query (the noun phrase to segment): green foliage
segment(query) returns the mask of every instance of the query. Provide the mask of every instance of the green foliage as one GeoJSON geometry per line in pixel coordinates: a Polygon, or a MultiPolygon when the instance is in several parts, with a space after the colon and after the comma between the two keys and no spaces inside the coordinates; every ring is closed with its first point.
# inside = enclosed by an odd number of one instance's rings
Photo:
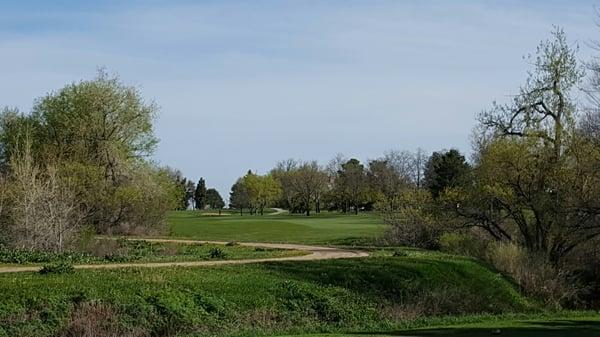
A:
{"type": "Polygon", "coordinates": [[[363,164],[361,164],[359,160],[353,158],[341,164],[335,176],[333,189],[331,193],[334,203],[340,209],[344,212],[348,212],[352,206],[354,213],[358,214],[359,209],[364,203],[368,201],[368,184],[366,171],[363,164]]]}
{"type": "Polygon", "coordinates": [[[479,258],[484,258],[491,241],[474,237],[474,235],[455,232],[449,232],[443,234],[440,238],[440,249],[445,252],[453,254],[468,256],[479,258]]]}
{"type": "Polygon", "coordinates": [[[212,210],[213,209],[219,210],[222,209],[225,205],[225,204],[221,196],[217,190],[213,188],[211,188],[206,191],[206,202],[212,210]]]}
{"type": "Polygon", "coordinates": [[[72,264],[67,262],[61,261],[63,262],[59,262],[45,265],[39,270],[39,274],[43,275],[50,274],[70,274],[74,272],[75,270],[72,264]]]}
{"type": "Polygon", "coordinates": [[[86,253],[72,252],[68,252],[58,253],[35,250],[25,250],[11,249],[4,247],[0,247],[0,263],[15,264],[38,263],[60,262],[73,263],[87,263],[93,261],[94,257],[86,253]]]}
{"type": "Polygon", "coordinates": [[[470,167],[465,158],[459,151],[454,149],[442,152],[434,152],[428,161],[425,168],[424,185],[430,192],[434,199],[438,197],[445,189],[449,188],[462,186],[468,182],[470,167]]]}
{"type": "Polygon", "coordinates": [[[229,201],[229,208],[236,209],[240,210],[240,215],[243,215],[243,208],[251,208],[250,199],[248,188],[244,185],[242,177],[236,181],[236,182],[231,188],[230,196],[229,201]]]}
{"type": "Polygon", "coordinates": [[[195,205],[196,209],[204,209],[207,203],[206,198],[207,189],[206,188],[206,184],[204,178],[200,178],[196,186],[196,188],[194,194],[195,205]]]}
{"type": "Polygon", "coordinates": [[[209,250],[208,255],[211,259],[222,259],[226,257],[226,253],[221,249],[217,247],[214,247],[209,250]]]}
{"type": "Polygon", "coordinates": [[[54,253],[36,250],[17,250],[0,247],[0,264],[54,264],[58,263],[79,264],[119,263],[128,262],[156,262],[179,261],[194,261],[207,260],[212,258],[227,259],[240,259],[293,256],[303,254],[302,252],[293,250],[269,249],[257,250],[253,248],[231,243],[226,245],[198,244],[162,243],[123,239],[116,240],[106,239],[100,239],[83,248],[86,252],[65,251],[61,253],[54,253]]]}
{"type": "Polygon", "coordinates": [[[391,200],[381,203],[379,207],[384,223],[391,225],[383,237],[383,241],[387,244],[402,245],[430,249],[435,249],[439,248],[439,240],[445,229],[443,228],[434,211],[434,206],[431,195],[427,190],[421,189],[407,189],[400,192],[398,196],[391,200]]]}
{"type": "MultiPolygon", "coordinates": [[[[122,84],[117,77],[111,77],[101,70],[95,79],[70,84],[35,101],[31,114],[26,115],[6,108],[0,115],[0,165],[3,173],[12,164],[11,174],[6,177],[8,186],[23,186],[21,193],[13,193],[9,205],[13,217],[11,235],[16,237],[8,242],[19,242],[19,235],[32,232],[18,227],[29,225],[29,221],[20,220],[19,215],[27,213],[27,218],[33,218],[32,214],[47,214],[45,221],[50,228],[51,221],[69,225],[69,234],[77,232],[83,224],[94,226],[97,232],[137,232],[157,230],[162,225],[165,212],[177,206],[184,196],[178,194],[179,188],[169,180],[165,174],[144,159],[152,153],[157,142],[152,125],[157,109],[154,104],[145,102],[136,88],[122,84]],[[27,154],[34,159],[29,165],[30,179],[19,178],[14,167],[27,154]],[[36,197],[48,202],[18,202],[36,197]],[[60,190],[61,198],[47,195],[60,190]],[[44,210],[51,206],[53,211],[44,210]],[[65,219],[58,220],[59,215],[65,219]]],[[[47,247],[61,246],[68,240],[65,229],[55,230],[46,231],[65,233],[57,239],[47,239],[47,247]]],[[[36,241],[29,239],[20,242],[29,248],[40,248],[36,241]]],[[[3,214],[3,223],[12,221],[3,214]]],[[[37,233],[37,237],[46,237],[46,233],[37,233]]]]}
{"type": "Polygon", "coordinates": [[[281,191],[281,184],[271,175],[260,176],[248,171],[248,174],[243,177],[242,181],[245,188],[248,193],[249,201],[251,206],[255,211],[257,210],[262,215],[265,208],[275,203],[275,201],[279,198],[281,191]]]}

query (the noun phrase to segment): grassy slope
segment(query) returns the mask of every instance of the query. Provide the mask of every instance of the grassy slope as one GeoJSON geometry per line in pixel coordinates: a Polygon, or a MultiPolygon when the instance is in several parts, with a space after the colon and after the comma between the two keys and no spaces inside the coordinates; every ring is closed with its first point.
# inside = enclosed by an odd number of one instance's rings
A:
{"type": "Polygon", "coordinates": [[[308,217],[300,215],[275,215],[253,216],[248,215],[204,216],[195,211],[185,211],[183,212],[173,212],[169,215],[170,235],[176,237],[184,237],[208,240],[271,242],[318,243],[346,243],[359,240],[371,239],[381,234],[386,227],[377,216],[372,214],[346,215],[334,213],[324,213],[308,217]]]}
{"type": "Polygon", "coordinates": [[[437,310],[468,314],[481,312],[500,313],[528,310],[529,303],[518,294],[509,283],[471,260],[454,258],[432,253],[411,253],[403,257],[374,257],[365,259],[278,263],[210,268],[196,268],[134,269],[103,271],[78,271],[72,275],[0,274],[0,336],[52,336],[65,327],[74,310],[81,319],[81,309],[90,303],[108,307],[115,316],[91,317],[96,321],[108,322],[120,328],[123,335],[129,330],[141,329],[159,335],[170,333],[184,335],[201,332],[222,335],[262,332],[272,333],[341,332],[354,330],[373,331],[389,330],[419,311],[433,313],[437,310]]]}

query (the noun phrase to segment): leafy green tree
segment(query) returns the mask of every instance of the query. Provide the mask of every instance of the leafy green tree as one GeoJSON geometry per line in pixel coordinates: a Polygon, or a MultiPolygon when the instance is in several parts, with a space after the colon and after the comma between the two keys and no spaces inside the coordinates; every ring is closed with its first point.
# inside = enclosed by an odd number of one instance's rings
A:
{"type": "Polygon", "coordinates": [[[425,186],[428,188],[434,199],[436,198],[447,188],[459,186],[467,182],[470,169],[470,167],[465,158],[458,150],[453,149],[443,152],[434,152],[426,164],[424,180],[425,186]]]}
{"type": "Polygon", "coordinates": [[[542,42],[532,60],[533,68],[527,81],[511,104],[505,105],[494,104],[493,108],[480,114],[482,134],[479,141],[478,163],[475,168],[473,185],[448,191],[444,197],[449,208],[459,214],[459,225],[483,228],[495,239],[517,243],[533,253],[542,255],[555,265],[559,264],[570,252],[600,235],[600,151],[597,145],[577,132],[575,115],[576,107],[572,94],[580,82],[583,73],[577,62],[576,51],[570,47],[563,32],[557,29],[551,40],[542,42]]]}
{"type": "Polygon", "coordinates": [[[214,210],[218,210],[220,215],[221,214],[221,210],[225,205],[225,204],[221,196],[217,190],[213,188],[209,188],[211,189],[207,189],[206,196],[206,201],[210,208],[214,210]]]}
{"type": "Polygon", "coordinates": [[[187,198],[187,190],[188,182],[186,178],[182,175],[181,171],[172,169],[168,168],[166,169],[176,188],[176,193],[174,197],[177,201],[176,210],[185,210],[188,208],[189,202],[187,198]]]}
{"type": "Polygon", "coordinates": [[[230,203],[229,208],[239,209],[241,215],[243,215],[243,208],[251,208],[249,192],[246,187],[242,178],[239,178],[236,182],[231,189],[229,201],[230,203]]]}
{"type": "Polygon", "coordinates": [[[107,178],[117,183],[122,170],[131,159],[143,158],[152,154],[157,143],[153,130],[153,122],[158,108],[152,103],[146,104],[136,88],[123,85],[117,77],[111,77],[101,70],[97,78],[91,81],[83,81],[69,85],[40,99],[33,108],[32,118],[41,125],[37,141],[41,143],[38,156],[48,161],[73,161],[102,167],[107,178]]]}
{"type": "Polygon", "coordinates": [[[147,174],[146,179],[157,176],[157,168],[147,163],[145,158],[152,154],[157,141],[153,131],[153,122],[157,109],[154,104],[145,102],[136,88],[122,84],[119,79],[100,72],[96,79],[70,84],[37,100],[30,115],[26,115],[14,110],[4,110],[0,117],[0,165],[4,171],[10,166],[10,162],[26,135],[31,136],[31,152],[37,166],[56,168],[58,176],[70,178],[69,186],[85,213],[85,223],[96,227],[97,231],[105,233],[127,230],[137,226],[163,223],[153,215],[164,216],[164,206],[149,210],[156,202],[171,207],[173,203],[163,198],[170,198],[174,195],[160,189],[164,188],[170,191],[172,184],[149,182],[141,178],[140,174],[147,174]]]}
{"type": "Polygon", "coordinates": [[[249,195],[250,203],[254,210],[258,211],[262,216],[265,208],[274,204],[280,196],[281,192],[281,185],[273,176],[269,175],[260,176],[250,172],[243,178],[243,180],[249,195]]]}
{"type": "Polygon", "coordinates": [[[205,208],[207,203],[206,198],[206,191],[207,193],[206,184],[204,178],[200,178],[196,186],[196,188],[194,194],[195,205],[196,209],[203,209],[205,208]]]}
{"type": "Polygon", "coordinates": [[[359,209],[362,204],[367,201],[368,193],[368,182],[365,167],[356,159],[351,159],[342,164],[337,176],[335,183],[336,187],[334,193],[339,193],[343,203],[343,210],[347,211],[350,205],[353,207],[355,214],[358,214],[359,209]]]}

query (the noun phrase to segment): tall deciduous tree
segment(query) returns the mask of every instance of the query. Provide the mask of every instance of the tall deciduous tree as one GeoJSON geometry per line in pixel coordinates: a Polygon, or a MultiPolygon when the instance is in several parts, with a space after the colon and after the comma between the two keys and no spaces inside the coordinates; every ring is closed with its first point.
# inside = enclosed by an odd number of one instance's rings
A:
{"type": "Polygon", "coordinates": [[[298,170],[299,162],[293,159],[288,159],[283,161],[278,162],[275,168],[271,170],[270,174],[280,183],[282,192],[281,195],[281,199],[278,203],[278,206],[288,210],[293,213],[297,211],[299,206],[297,201],[298,197],[293,185],[293,174],[298,170]]]}
{"type": "Polygon", "coordinates": [[[249,195],[250,202],[254,209],[263,215],[265,208],[273,205],[280,196],[281,192],[281,185],[272,175],[264,175],[262,176],[249,172],[243,179],[249,195]]]}
{"type": "Polygon", "coordinates": [[[399,195],[401,191],[409,186],[410,182],[409,178],[401,176],[395,168],[385,159],[381,159],[377,160],[370,160],[367,173],[368,182],[371,193],[376,201],[387,202],[389,207],[393,207],[395,200],[399,195]]]}
{"type": "MultiPolygon", "coordinates": [[[[35,101],[32,114],[27,115],[6,109],[0,116],[0,167],[5,170],[10,166],[10,161],[27,133],[31,138],[31,151],[36,165],[42,168],[51,166],[57,168],[59,176],[67,176],[75,182],[70,187],[86,211],[85,222],[96,227],[99,232],[109,232],[140,225],[140,221],[147,225],[152,222],[156,223],[155,212],[147,208],[154,202],[154,198],[172,196],[152,188],[159,195],[150,195],[141,191],[153,184],[139,178],[141,172],[148,173],[145,157],[152,153],[156,143],[152,124],[158,108],[153,104],[145,102],[136,88],[124,85],[116,78],[101,71],[96,79],[70,84],[35,101]]],[[[170,201],[163,200],[163,205],[173,205],[170,201]]],[[[153,167],[151,175],[158,174],[153,167]]]]}
{"type": "Polygon", "coordinates": [[[236,182],[231,189],[229,201],[229,208],[239,209],[241,215],[243,215],[243,208],[251,208],[249,192],[247,188],[244,183],[244,180],[241,178],[236,181],[236,182]]]}
{"type": "Polygon", "coordinates": [[[580,245],[600,235],[600,152],[597,145],[591,142],[576,131],[575,104],[571,94],[581,80],[582,72],[577,62],[576,53],[568,44],[564,33],[557,29],[550,40],[541,43],[535,56],[531,58],[533,68],[527,81],[511,104],[505,105],[494,104],[493,108],[480,114],[480,122],[487,134],[481,144],[481,151],[475,171],[475,183],[472,188],[458,189],[448,193],[449,206],[461,215],[463,224],[483,228],[498,240],[508,240],[522,245],[530,251],[542,255],[555,264],[580,245]]]}
{"type": "Polygon", "coordinates": [[[292,190],[301,202],[303,208],[306,215],[310,217],[310,212],[313,204],[314,204],[316,212],[320,212],[320,205],[321,197],[326,186],[328,178],[326,172],[319,167],[316,161],[301,163],[297,169],[291,172],[290,183],[292,190]]]}
{"type": "Polygon", "coordinates": [[[336,183],[345,198],[347,203],[353,207],[355,214],[357,214],[362,203],[367,200],[368,186],[366,172],[364,166],[356,159],[351,159],[341,165],[341,169],[338,173],[338,179],[336,183]]]}

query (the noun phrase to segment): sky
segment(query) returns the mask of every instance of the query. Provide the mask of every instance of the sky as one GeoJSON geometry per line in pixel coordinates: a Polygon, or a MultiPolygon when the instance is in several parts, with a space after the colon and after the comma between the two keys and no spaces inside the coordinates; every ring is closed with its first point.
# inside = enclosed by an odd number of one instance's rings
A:
{"type": "Polygon", "coordinates": [[[365,161],[381,156],[387,149],[414,150],[419,147],[429,151],[457,148],[468,155],[475,115],[495,101],[508,101],[525,79],[529,66],[522,56],[534,52],[540,40],[547,39],[555,24],[563,28],[584,62],[597,52],[589,44],[600,36],[596,3],[592,1],[388,1],[380,0],[178,1],[8,1],[0,0],[0,105],[29,111],[35,99],[75,81],[93,78],[100,66],[119,76],[124,83],[138,87],[147,101],[154,101],[161,109],[155,124],[160,141],[153,160],[181,170],[189,179],[205,178],[208,186],[217,188],[225,198],[235,180],[249,169],[265,174],[277,161],[289,158],[318,161],[323,164],[339,153],[365,161]]]}

